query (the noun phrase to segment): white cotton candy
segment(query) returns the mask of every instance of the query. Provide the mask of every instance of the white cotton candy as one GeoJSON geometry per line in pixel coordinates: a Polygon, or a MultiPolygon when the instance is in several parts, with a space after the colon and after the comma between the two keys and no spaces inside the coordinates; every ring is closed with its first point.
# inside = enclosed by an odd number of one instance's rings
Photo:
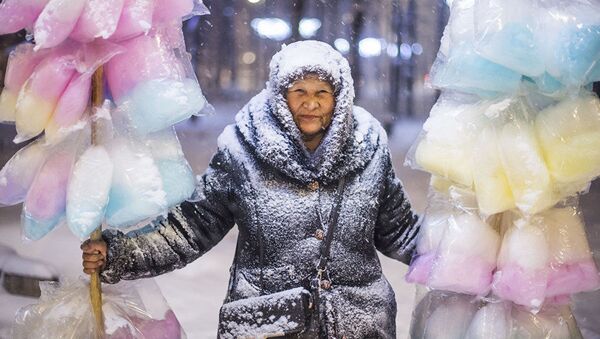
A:
{"type": "Polygon", "coordinates": [[[28,191],[38,171],[44,162],[49,150],[43,146],[43,140],[38,140],[26,146],[17,152],[4,166],[0,172],[0,205],[8,206],[17,204],[24,201],[28,191]]]}
{"type": "Polygon", "coordinates": [[[567,184],[577,183],[590,181],[600,175],[600,100],[593,94],[585,94],[574,99],[569,98],[540,112],[535,123],[536,131],[545,160],[552,176],[556,181],[567,184]]]}
{"type": "Polygon", "coordinates": [[[427,322],[423,337],[425,339],[437,339],[441,338],[450,339],[463,339],[470,323],[474,315],[475,307],[469,301],[462,298],[449,298],[448,302],[440,304],[430,316],[427,322]]]}
{"type": "Polygon", "coordinates": [[[125,227],[134,225],[139,222],[165,212],[167,208],[166,194],[164,190],[160,173],[149,151],[142,145],[131,142],[124,138],[115,138],[108,146],[110,156],[114,166],[112,184],[106,214],[107,223],[114,227],[125,227]]]}
{"type": "Polygon", "coordinates": [[[507,339],[511,330],[511,323],[510,304],[501,303],[490,303],[478,310],[471,323],[466,334],[465,339],[507,339]]]}
{"type": "Polygon", "coordinates": [[[92,231],[101,225],[107,204],[112,181],[113,169],[113,164],[105,148],[101,146],[92,146],[83,153],[75,165],[68,188],[66,213],[68,226],[74,234],[81,238],[87,238],[92,231]]]}

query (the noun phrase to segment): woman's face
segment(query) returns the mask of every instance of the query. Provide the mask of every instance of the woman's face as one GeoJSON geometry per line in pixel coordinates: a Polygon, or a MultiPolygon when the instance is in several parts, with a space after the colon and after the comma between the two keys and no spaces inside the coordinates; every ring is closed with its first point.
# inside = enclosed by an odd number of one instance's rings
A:
{"type": "Polygon", "coordinates": [[[294,121],[301,132],[304,136],[310,138],[322,135],[331,122],[335,105],[334,90],[330,83],[319,79],[318,75],[309,74],[305,78],[295,81],[287,91],[287,103],[292,114],[294,121]]]}

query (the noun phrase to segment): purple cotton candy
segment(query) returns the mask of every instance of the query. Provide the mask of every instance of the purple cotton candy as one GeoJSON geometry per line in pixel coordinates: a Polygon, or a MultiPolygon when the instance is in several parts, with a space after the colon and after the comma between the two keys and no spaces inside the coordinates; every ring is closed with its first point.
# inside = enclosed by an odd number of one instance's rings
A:
{"type": "Polygon", "coordinates": [[[548,274],[548,269],[543,269],[535,270],[527,269],[515,264],[508,264],[497,271],[494,275],[494,280],[492,284],[492,290],[497,296],[505,300],[509,300],[517,304],[538,309],[544,301],[546,293],[546,289],[548,274]]]}
{"type": "Polygon", "coordinates": [[[429,253],[421,254],[412,262],[410,266],[407,274],[405,278],[407,282],[412,283],[416,283],[424,285],[426,284],[430,276],[435,259],[435,252],[431,252],[429,253]]]}
{"type": "Polygon", "coordinates": [[[553,296],[572,294],[585,291],[591,291],[600,287],[600,283],[599,274],[593,259],[590,258],[583,261],[562,265],[549,271],[546,295],[550,297],[553,296]]]}

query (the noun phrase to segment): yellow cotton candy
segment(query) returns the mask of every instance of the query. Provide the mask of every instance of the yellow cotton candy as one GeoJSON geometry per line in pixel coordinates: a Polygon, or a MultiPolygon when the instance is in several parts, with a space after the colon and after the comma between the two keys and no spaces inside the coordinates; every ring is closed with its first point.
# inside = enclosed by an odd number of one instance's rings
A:
{"type": "Polygon", "coordinates": [[[550,207],[555,204],[557,200],[553,197],[552,190],[552,184],[549,172],[546,166],[532,128],[524,121],[514,121],[504,126],[501,131],[499,137],[499,144],[501,152],[502,163],[505,170],[509,185],[514,197],[516,206],[523,211],[532,214],[539,212],[550,207]]]}
{"type": "Polygon", "coordinates": [[[17,94],[5,88],[0,95],[0,122],[15,122],[15,111],[17,100],[17,94]]]}
{"type": "Polygon", "coordinates": [[[19,137],[17,138],[25,140],[36,136],[42,132],[47,124],[54,109],[54,104],[45,100],[36,97],[32,95],[20,95],[17,102],[16,113],[16,126],[19,137]]]}
{"type": "Polygon", "coordinates": [[[584,227],[581,219],[575,208],[559,208],[549,210],[540,215],[541,219],[540,221],[546,228],[547,235],[552,253],[557,261],[561,263],[566,263],[586,260],[591,258],[591,251],[588,244],[584,227]]]}
{"type": "Polygon", "coordinates": [[[536,120],[536,131],[548,167],[554,179],[559,182],[566,183],[589,181],[600,175],[600,100],[594,96],[587,95],[581,98],[566,100],[541,112],[536,120]]]}
{"type": "Polygon", "coordinates": [[[494,132],[490,129],[483,130],[478,139],[475,148],[476,159],[475,161],[477,170],[473,172],[474,188],[476,193],[478,205],[481,212],[486,215],[490,215],[502,212],[515,207],[515,201],[507,178],[498,153],[497,140],[494,132]]]}
{"type": "Polygon", "coordinates": [[[464,149],[459,149],[450,147],[446,144],[438,143],[423,139],[417,147],[415,155],[417,163],[425,170],[431,173],[459,184],[469,187],[472,185],[472,179],[471,154],[464,149]]]}

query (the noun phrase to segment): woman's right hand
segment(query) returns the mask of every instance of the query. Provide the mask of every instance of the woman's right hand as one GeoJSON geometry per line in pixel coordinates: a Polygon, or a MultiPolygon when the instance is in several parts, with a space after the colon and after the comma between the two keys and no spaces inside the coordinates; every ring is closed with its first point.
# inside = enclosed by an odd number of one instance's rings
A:
{"type": "Polygon", "coordinates": [[[97,272],[101,272],[106,264],[107,244],[102,240],[98,240],[92,241],[88,239],[80,246],[83,252],[82,256],[83,262],[83,272],[87,274],[91,274],[97,272]]]}

